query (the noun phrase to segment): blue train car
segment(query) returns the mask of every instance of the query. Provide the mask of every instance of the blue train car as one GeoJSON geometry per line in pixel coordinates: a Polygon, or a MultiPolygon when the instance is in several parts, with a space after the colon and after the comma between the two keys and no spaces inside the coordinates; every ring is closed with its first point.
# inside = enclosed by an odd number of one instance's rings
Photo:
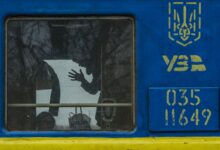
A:
{"type": "Polygon", "coordinates": [[[217,0],[208,1],[200,0],[164,0],[128,0],[124,1],[116,0],[103,1],[97,0],[92,1],[86,0],[81,1],[41,0],[1,0],[0,5],[0,72],[0,132],[0,149],[22,149],[26,148],[35,149],[89,149],[177,149],[218,149],[220,144],[219,101],[220,72],[219,67],[220,48],[218,36],[220,32],[219,24],[220,4],[217,0]]]}

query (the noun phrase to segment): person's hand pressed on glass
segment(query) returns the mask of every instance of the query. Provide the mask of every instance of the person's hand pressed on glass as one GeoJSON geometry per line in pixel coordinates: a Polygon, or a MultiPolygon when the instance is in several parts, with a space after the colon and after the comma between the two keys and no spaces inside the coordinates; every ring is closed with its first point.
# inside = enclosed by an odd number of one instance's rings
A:
{"type": "Polygon", "coordinates": [[[85,78],[83,74],[81,69],[80,68],[80,73],[76,72],[75,70],[71,69],[71,73],[70,71],[68,76],[71,78],[72,81],[79,81],[84,82],[85,80],[85,78]]]}

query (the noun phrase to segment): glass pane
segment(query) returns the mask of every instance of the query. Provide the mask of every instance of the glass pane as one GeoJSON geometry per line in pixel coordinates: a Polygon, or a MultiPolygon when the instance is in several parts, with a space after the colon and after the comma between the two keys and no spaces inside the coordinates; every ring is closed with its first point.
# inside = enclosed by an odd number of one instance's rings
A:
{"type": "Polygon", "coordinates": [[[7,20],[6,53],[6,78],[6,102],[7,106],[6,113],[6,127],[9,131],[18,130],[34,131],[35,130],[56,130],[74,130],[132,130],[134,125],[134,59],[134,48],[134,27],[133,20],[128,17],[85,17],[83,18],[78,17],[74,18],[10,18],[7,20]]]}

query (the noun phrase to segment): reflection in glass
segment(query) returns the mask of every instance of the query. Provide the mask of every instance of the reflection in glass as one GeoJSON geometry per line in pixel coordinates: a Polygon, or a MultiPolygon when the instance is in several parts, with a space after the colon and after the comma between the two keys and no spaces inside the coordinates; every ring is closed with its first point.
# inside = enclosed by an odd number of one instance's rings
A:
{"type": "Polygon", "coordinates": [[[133,124],[134,78],[133,74],[134,70],[133,53],[133,22],[131,18],[123,17],[116,19],[109,17],[108,19],[104,18],[69,18],[65,19],[55,18],[42,19],[26,18],[15,18],[7,20],[7,46],[6,50],[7,56],[7,85],[6,94],[7,98],[6,121],[7,130],[37,130],[41,131],[62,130],[82,131],[95,130],[129,130],[133,129],[133,124]]]}

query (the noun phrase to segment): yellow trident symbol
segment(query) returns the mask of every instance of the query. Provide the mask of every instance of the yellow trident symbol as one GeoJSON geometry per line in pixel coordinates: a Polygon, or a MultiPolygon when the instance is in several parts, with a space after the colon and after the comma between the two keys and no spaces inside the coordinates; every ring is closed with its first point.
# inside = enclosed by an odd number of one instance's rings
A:
{"type": "Polygon", "coordinates": [[[170,40],[174,41],[179,44],[183,46],[187,46],[192,43],[198,41],[201,37],[201,2],[181,2],[177,1],[179,2],[169,2],[168,13],[169,14],[168,21],[168,36],[170,40]]]}
{"type": "Polygon", "coordinates": [[[177,28],[178,30],[179,28],[179,32],[180,38],[184,41],[185,41],[189,39],[190,35],[191,34],[190,29],[187,24],[186,20],[187,10],[185,5],[183,8],[183,22],[180,28],[179,27],[178,25],[177,28]]]}

